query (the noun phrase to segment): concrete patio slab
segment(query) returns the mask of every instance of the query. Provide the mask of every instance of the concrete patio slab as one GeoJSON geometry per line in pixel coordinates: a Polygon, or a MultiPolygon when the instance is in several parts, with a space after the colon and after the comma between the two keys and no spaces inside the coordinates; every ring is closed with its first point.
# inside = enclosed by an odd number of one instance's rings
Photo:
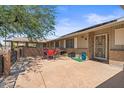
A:
{"type": "Polygon", "coordinates": [[[64,57],[60,57],[60,59],[54,60],[39,60],[41,59],[36,60],[36,63],[32,65],[34,67],[30,67],[27,71],[25,71],[23,75],[19,75],[17,80],[16,83],[15,87],[28,87],[33,88],[31,87],[36,87],[41,88],[39,87],[56,88],[92,88],[96,87],[104,82],[118,73],[122,70],[122,68],[118,68],[107,64],[102,63],[89,60],[84,62],[77,62],[69,58],[64,57]],[[34,70],[29,70],[32,68],[34,70]]]}

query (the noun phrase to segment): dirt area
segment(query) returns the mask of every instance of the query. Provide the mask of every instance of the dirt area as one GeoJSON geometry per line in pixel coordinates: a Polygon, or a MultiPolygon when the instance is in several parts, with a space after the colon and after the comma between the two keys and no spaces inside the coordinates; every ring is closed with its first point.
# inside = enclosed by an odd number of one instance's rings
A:
{"type": "Polygon", "coordinates": [[[89,60],[87,61],[81,62],[77,62],[67,57],[60,57],[59,59],[53,60],[43,60],[40,58],[35,59],[35,61],[34,62],[30,62],[27,67],[25,71],[21,73],[19,73],[19,76],[18,76],[14,87],[19,88],[93,88],[98,86],[121,71],[122,71],[122,68],[102,63],[89,60]]]}
{"type": "Polygon", "coordinates": [[[34,60],[35,62],[35,60],[28,58],[20,58],[20,60],[13,65],[10,70],[10,75],[8,76],[2,76],[0,79],[0,88],[14,88],[15,86],[16,81],[20,73],[24,72],[29,66],[28,66],[30,62],[31,64],[34,60]]]}

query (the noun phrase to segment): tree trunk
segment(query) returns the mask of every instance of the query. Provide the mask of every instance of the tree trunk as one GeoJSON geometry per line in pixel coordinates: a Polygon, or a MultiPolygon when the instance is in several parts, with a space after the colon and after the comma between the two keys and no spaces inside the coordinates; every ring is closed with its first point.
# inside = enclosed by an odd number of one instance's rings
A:
{"type": "Polygon", "coordinates": [[[6,48],[6,35],[5,37],[5,50],[6,48]]]}

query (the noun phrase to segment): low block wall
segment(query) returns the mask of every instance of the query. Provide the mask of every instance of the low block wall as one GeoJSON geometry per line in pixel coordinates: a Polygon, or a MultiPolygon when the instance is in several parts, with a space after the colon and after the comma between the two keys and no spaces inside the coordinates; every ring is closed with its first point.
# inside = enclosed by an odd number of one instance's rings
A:
{"type": "Polygon", "coordinates": [[[70,49],[66,49],[67,51],[67,53],[75,52],[76,55],[79,56],[83,53],[81,52],[86,52],[86,54],[89,60],[89,53],[87,48],[72,48],[70,49]]]}
{"type": "Polygon", "coordinates": [[[112,60],[119,61],[123,61],[124,63],[124,50],[110,50],[109,53],[109,59],[112,60]]]}
{"type": "Polygon", "coordinates": [[[1,54],[2,58],[3,59],[0,59],[1,62],[2,60],[2,64],[0,64],[0,68],[2,68],[1,71],[2,69],[2,73],[0,73],[0,74],[4,75],[3,74],[7,76],[10,74],[10,69],[12,65],[16,62],[17,62],[17,55],[19,58],[17,51],[15,50],[3,50],[1,54]]]}
{"type": "Polygon", "coordinates": [[[5,75],[9,75],[10,69],[12,65],[11,58],[11,51],[7,51],[7,52],[3,54],[4,58],[4,73],[5,75]]]}
{"type": "Polygon", "coordinates": [[[43,54],[43,49],[41,48],[24,48],[22,49],[23,53],[23,56],[26,57],[31,57],[42,56],[43,54]]]}

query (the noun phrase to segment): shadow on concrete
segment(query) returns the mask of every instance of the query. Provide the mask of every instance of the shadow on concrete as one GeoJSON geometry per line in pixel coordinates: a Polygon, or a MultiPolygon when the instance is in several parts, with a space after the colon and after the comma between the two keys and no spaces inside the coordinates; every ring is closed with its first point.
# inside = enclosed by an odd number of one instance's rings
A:
{"type": "Polygon", "coordinates": [[[96,87],[97,88],[124,88],[124,71],[121,71],[106,81],[96,87]]]}

